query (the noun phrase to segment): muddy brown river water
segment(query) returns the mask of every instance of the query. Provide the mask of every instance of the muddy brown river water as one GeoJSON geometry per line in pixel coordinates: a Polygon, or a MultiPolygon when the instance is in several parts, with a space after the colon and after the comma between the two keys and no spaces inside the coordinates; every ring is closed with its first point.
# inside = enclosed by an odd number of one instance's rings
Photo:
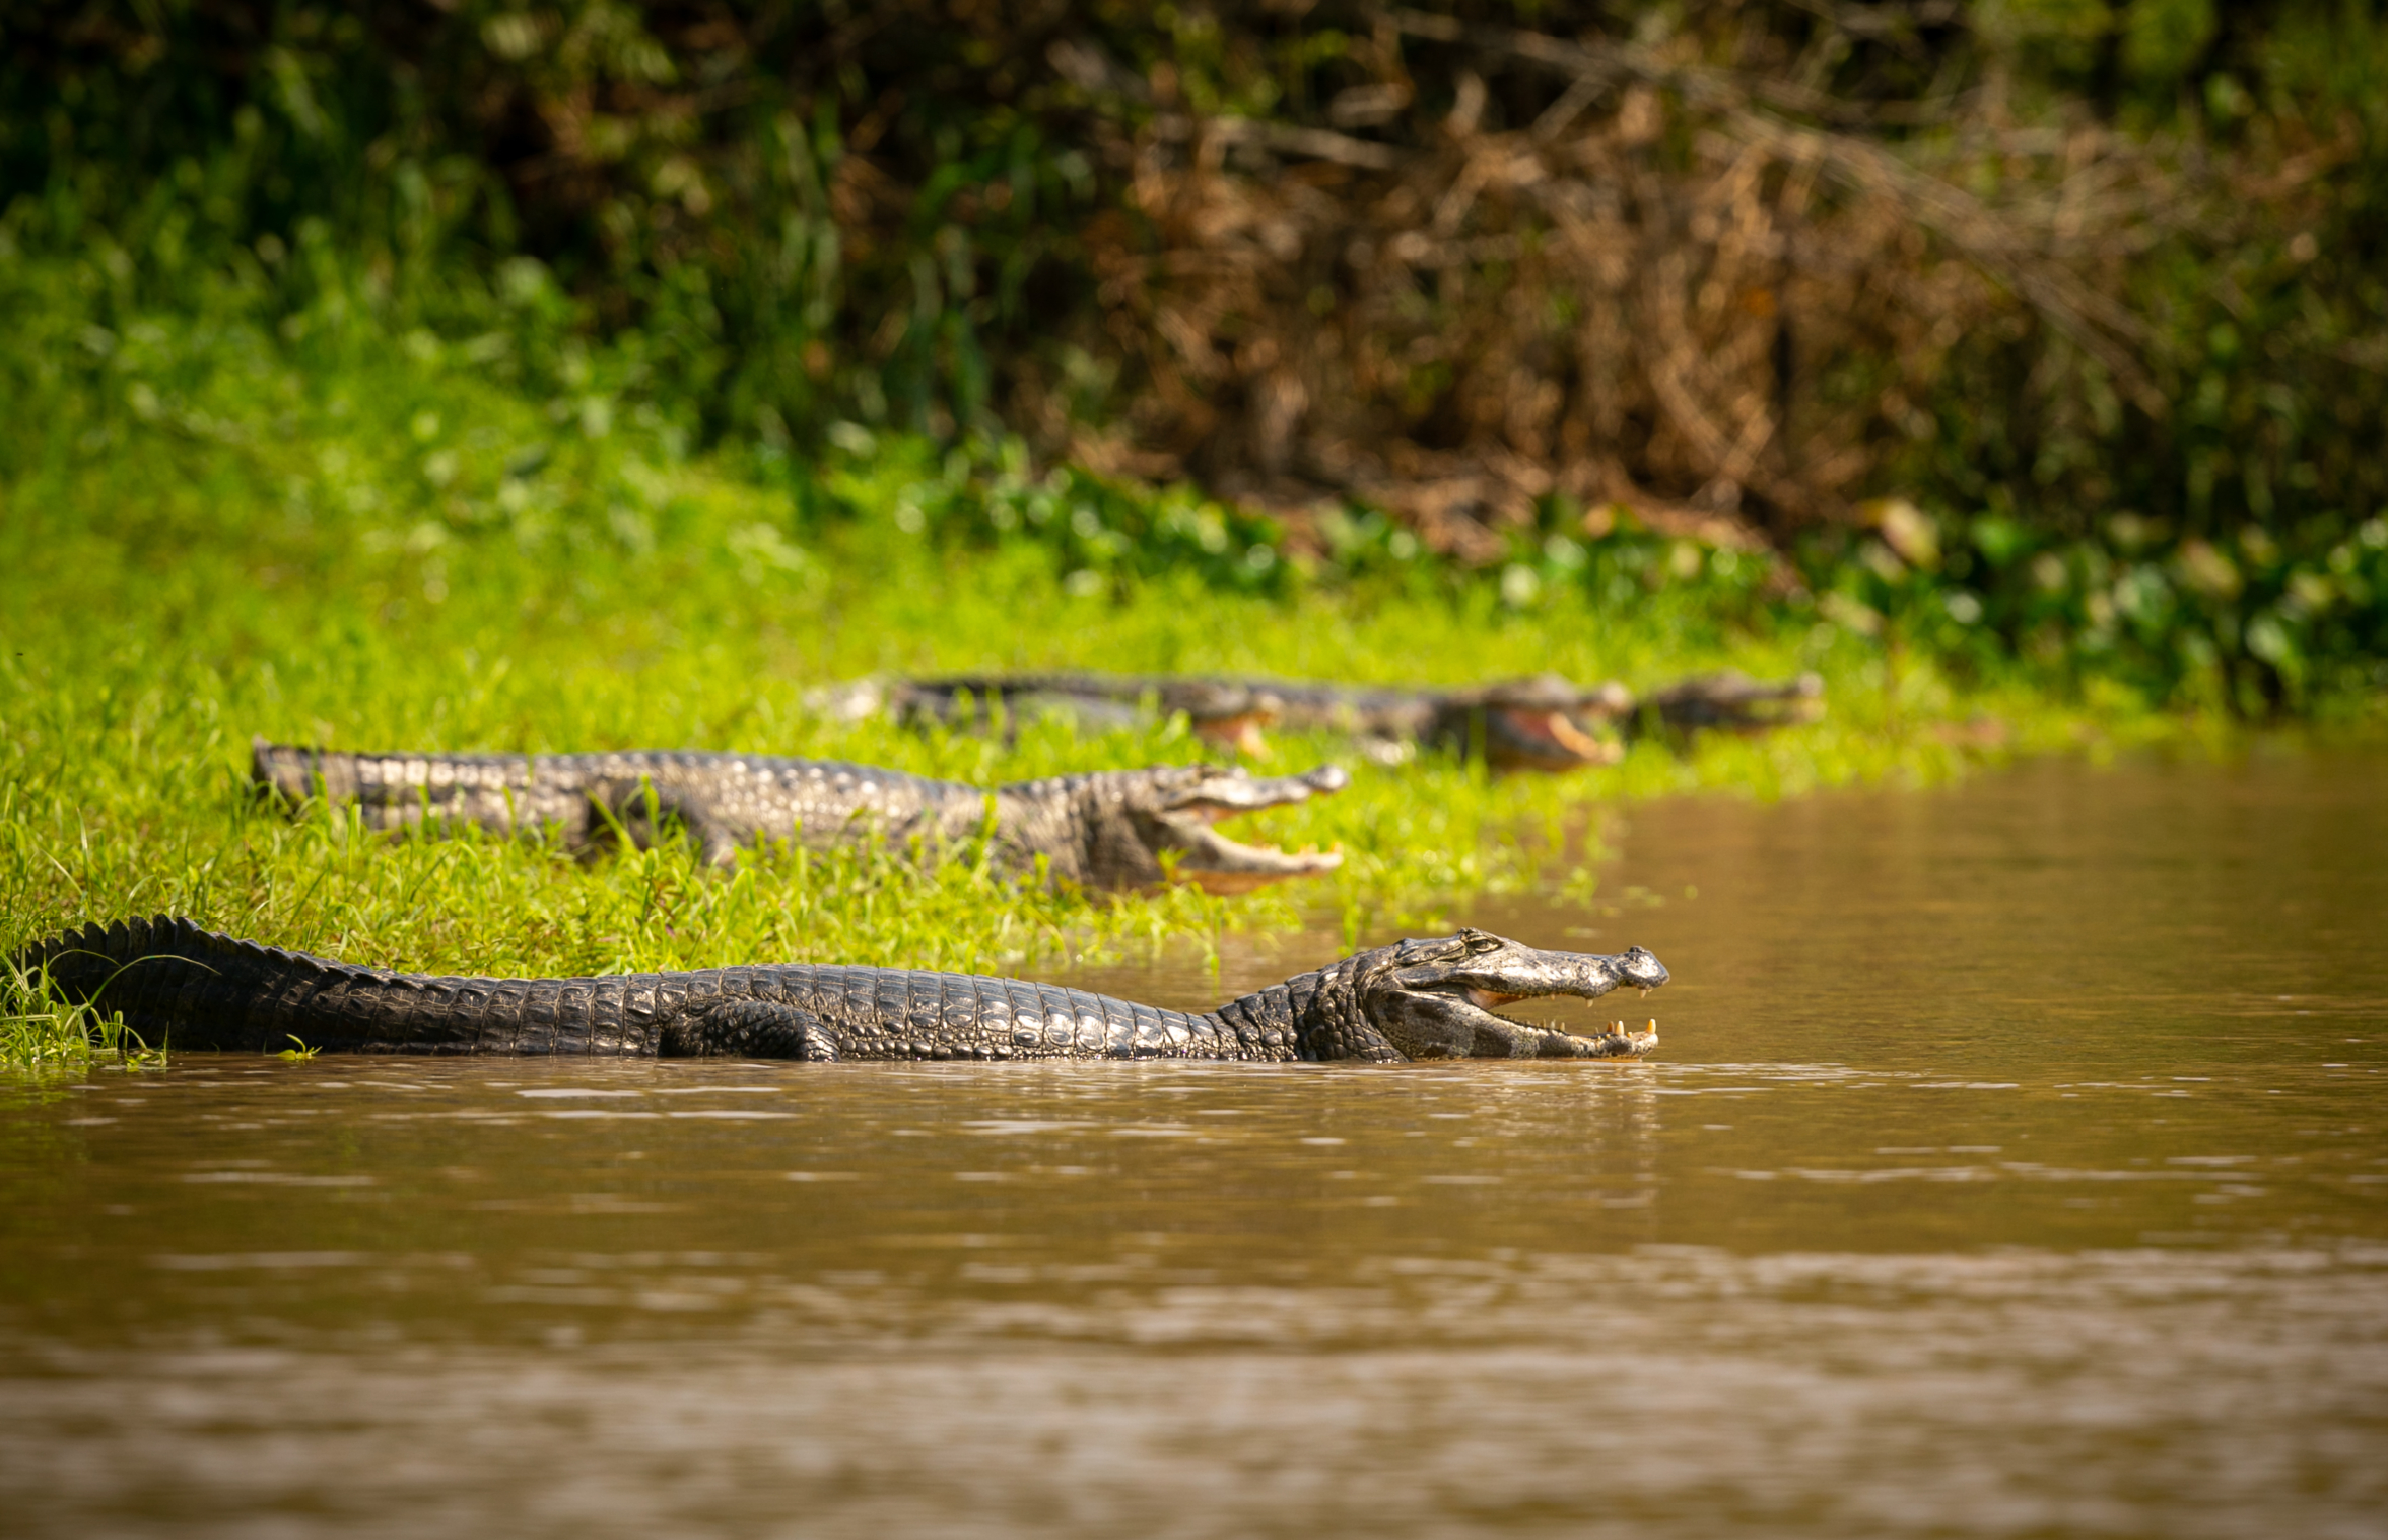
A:
{"type": "MultiPolygon", "coordinates": [[[[1486,902],[1456,916],[1546,947],[1656,949],[1677,982],[1634,1008],[1664,1034],[1653,1062],[1408,1067],[575,1065],[178,1059],[167,1071],[0,1087],[0,1529],[14,1535],[1297,1535],[2382,1537],[2388,1517],[2388,759],[2263,753],[2236,764],[2034,765],[1942,791],[1834,793],[1777,806],[1694,800],[1633,809],[1592,903],[1486,902]]],[[[1244,946],[1222,964],[1119,967],[1070,979],[1165,1004],[1203,1005],[1341,950],[1322,935],[1244,946]]]]}

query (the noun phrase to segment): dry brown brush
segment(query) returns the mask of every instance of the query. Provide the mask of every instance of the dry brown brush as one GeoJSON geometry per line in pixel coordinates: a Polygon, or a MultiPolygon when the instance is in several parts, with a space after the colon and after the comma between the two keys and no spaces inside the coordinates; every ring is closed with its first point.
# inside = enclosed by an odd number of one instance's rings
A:
{"type": "Polygon", "coordinates": [[[2168,413],[2159,329],[2132,306],[2131,260],[2218,213],[2227,179],[2081,111],[2019,125],[1992,83],[1908,101],[1858,104],[1799,87],[1766,33],[1742,67],[1709,62],[1715,40],[1689,30],[1655,46],[1465,24],[1441,15],[1391,10],[1345,56],[1366,71],[1302,126],[1185,112],[1163,76],[1147,113],[1104,148],[1129,169],[1127,209],[1100,217],[1086,237],[1109,345],[1138,365],[1122,433],[1080,435],[1076,452],[1151,474],[1189,473],[1246,496],[1286,505],[1351,493],[1403,511],[1434,544],[1467,555],[1499,550],[1494,532],[1562,493],[1600,522],[1615,503],[1728,540],[1850,517],[1890,460],[1932,429],[1923,416],[1951,350],[1981,333],[2022,329],[2141,414],[2168,413]]]}
{"type": "Polygon", "coordinates": [[[1209,485],[1294,512],[1355,495],[1395,508],[1444,551],[1488,557],[1528,515],[1632,505],[1653,522],[1744,543],[1856,520],[1886,493],[2010,514],[2074,538],[2123,513],[2202,539],[2309,515],[2346,529],[2380,505],[2385,479],[2363,426],[2388,405],[2379,271],[2388,198],[2388,36],[2363,7],[2304,0],[2217,8],[2210,0],[1574,0],[1393,10],[1355,0],[795,2],[580,0],[26,0],[0,51],[0,240],[107,264],[121,304],[183,303],[213,275],[254,276],[298,307],[350,273],[396,323],[481,334],[493,370],[535,388],[581,390],[570,336],[618,344],[624,385],[717,435],[799,447],[844,420],[953,434],[1012,428],[1052,456],[1209,485]]]}

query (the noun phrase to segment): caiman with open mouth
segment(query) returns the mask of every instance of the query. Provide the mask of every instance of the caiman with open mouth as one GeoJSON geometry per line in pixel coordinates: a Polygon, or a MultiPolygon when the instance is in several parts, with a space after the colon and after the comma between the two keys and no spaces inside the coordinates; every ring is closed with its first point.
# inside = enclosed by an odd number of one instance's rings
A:
{"type": "Polygon", "coordinates": [[[847,763],[726,753],[633,752],[553,755],[349,754],[255,742],[253,778],[294,807],[316,797],[356,813],[370,830],[447,829],[470,823],[497,833],[551,834],[572,849],[590,849],[613,837],[644,846],[676,822],[715,864],[730,865],[738,848],[763,839],[798,839],[817,848],[881,837],[900,850],[917,837],[927,851],[952,849],[985,835],[1008,868],[1026,874],[1042,859],[1048,878],[1089,889],[1136,890],[1189,880],[1215,892],[1238,892],[1283,879],[1321,874],[1341,864],[1340,852],[1292,852],[1230,840],[1211,827],[1219,819],[1330,794],[1349,784],[1346,771],[1330,765],[1300,775],[1260,778],[1236,768],[1166,767],[1069,775],[983,787],[847,763]]]}
{"type": "Polygon", "coordinates": [[[1598,998],[1620,987],[1658,988],[1669,973],[1640,946],[1614,956],[1543,951],[1477,930],[1375,947],[1198,1014],[1164,1009],[1074,990],[1007,979],[866,967],[772,964],[683,972],[534,980],[434,977],[361,968],[208,932],[186,919],[161,918],[87,926],[29,947],[9,961],[19,976],[123,1024],[149,1047],[258,1053],[283,1049],[294,1039],[321,1052],[755,1058],[809,1061],[1168,1059],[1391,1062],[1448,1059],[1631,1059],[1656,1047],[1656,1026],[1580,1034],[1499,1016],[1492,1007],[1538,997],[1598,998]]]}

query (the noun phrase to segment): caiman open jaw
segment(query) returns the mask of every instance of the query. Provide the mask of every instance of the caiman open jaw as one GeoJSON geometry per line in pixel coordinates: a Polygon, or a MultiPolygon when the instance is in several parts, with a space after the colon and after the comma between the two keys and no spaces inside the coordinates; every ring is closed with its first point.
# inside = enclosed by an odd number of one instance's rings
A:
{"type": "Polygon", "coordinates": [[[1480,751],[1495,768],[1555,771],[1616,763],[1623,755],[1623,745],[1614,739],[1595,736],[1588,725],[1613,721],[1630,708],[1631,698],[1620,685],[1606,684],[1587,690],[1555,674],[1499,682],[1448,698],[1434,732],[1436,737],[1468,752],[1480,751]]]}
{"type": "Polygon", "coordinates": [[[1174,875],[1219,895],[1243,892],[1275,881],[1320,874],[1339,867],[1343,858],[1339,851],[1288,852],[1273,847],[1243,844],[1222,836],[1212,827],[1216,821],[1244,813],[1306,801],[1313,796],[1338,791],[1349,785],[1349,772],[1330,764],[1300,775],[1256,779],[1239,770],[1209,772],[1193,784],[1173,789],[1148,816],[1154,848],[1175,852],[1174,875]]]}
{"type": "Polygon", "coordinates": [[[1505,767],[1559,770],[1616,763],[1623,755],[1623,746],[1588,735],[1565,710],[1495,705],[1486,707],[1486,756],[1489,762],[1505,767]]]}
{"type": "Polygon", "coordinates": [[[1205,683],[1186,692],[1186,698],[1173,704],[1187,712],[1192,730],[1199,737],[1255,760],[1265,760],[1273,756],[1264,731],[1279,722],[1285,705],[1277,694],[1248,686],[1205,683]]]}
{"type": "Polygon", "coordinates": [[[1624,745],[1614,737],[1595,737],[1587,726],[1615,722],[1632,708],[1632,695],[1614,681],[1583,690],[1559,681],[1569,698],[1562,702],[1494,700],[1494,734],[1511,740],[1511,751],[1522,765],[1554,770],[1616,763],[1623,758],[1624,745]]]}
{"type": "Polygon", "coordinates": [[[1649,1052],[1657,1043],[1655,1024],[1637,1033],[1621,1024],[1596,1037],[1509,1020],[1489,1008],[1521,999],[1555,996],[1593,999],[1626,985],[1648,990],[1667,983],[1668,972],[1650,952],[1637,946],[1615,955],[1545,952],[1474,929],[1448,938],[1402,942],[1364,988],[1364,1009],[1371,1023],[1408,1058],[1633,1058],[1649,1052]]]}

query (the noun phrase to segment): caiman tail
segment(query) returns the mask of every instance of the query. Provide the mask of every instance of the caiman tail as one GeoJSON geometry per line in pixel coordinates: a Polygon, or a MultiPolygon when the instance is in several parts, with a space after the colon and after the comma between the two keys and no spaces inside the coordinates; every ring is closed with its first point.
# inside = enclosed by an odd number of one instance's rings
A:
{"type": "MultiPolygon", "coordinates": [[[[316,798],[336,809],[353,808],[366,829],[392,831],[427,825],[452,827],[471,822],[498,834],[553,825],[569,844],[584,842],[591,833],[590,778],[575,756],[365,754],[284,745],[253,739],[252,779],[294,810],[316,798]]],[[[641,771],[660,772],[665,766],[641,761],[627,776],[630,786],[638,786],[641,771]]],[[[621,788],[614,787],[614,800],[625,801],[621,788]]]]}
{"type": "Polygon", "coordinates": [[[212,933],[183,918],[159,917],[90,925],[29,946],[10,960],[11,969],[33,983],[45,978],[56,996],[117,1018],[148,1048],[271,1052],[301,1041],[307,1047],[343,1052],[651,1055],[660,1045],[654,990],[636,991],[637,978],[498,980],[406,975],[359,967],[212,933]]]}
{"type": "Polygon", "coordinates": [[[356,756],[270,743],[261,737],[253,740],[252,778],[257,785],[269,788],[292,807],[318,796],[339,805],[356,800],[358,788],[356,756]]]}

